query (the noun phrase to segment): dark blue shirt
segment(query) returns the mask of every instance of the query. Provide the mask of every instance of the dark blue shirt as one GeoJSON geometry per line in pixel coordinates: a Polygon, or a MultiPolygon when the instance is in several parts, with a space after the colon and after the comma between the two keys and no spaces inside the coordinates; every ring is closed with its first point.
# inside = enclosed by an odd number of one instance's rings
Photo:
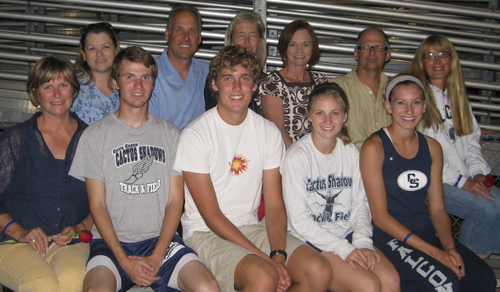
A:
{"type": "MultiPolygon", "coordinates": [[[[45,142],[42,135],[37,126],[37,119],[42,113],[38,112],[28,120],[5,130],[0,136],[0,214],[8,213],[12,218],[24,228],[28,230],[39,227],[48,235],[58,234],[66,227],[78,224],[89,215],[89,207],[85,183],[68,175],[77,145],[83,131],[88,126],[72,112],[70,116],[78,121],[78,127],[68,146],[64,161],[55,159],[45,142]]],[[[11,239],[3,233],[0,237],[0,241],[11,239]]]]}

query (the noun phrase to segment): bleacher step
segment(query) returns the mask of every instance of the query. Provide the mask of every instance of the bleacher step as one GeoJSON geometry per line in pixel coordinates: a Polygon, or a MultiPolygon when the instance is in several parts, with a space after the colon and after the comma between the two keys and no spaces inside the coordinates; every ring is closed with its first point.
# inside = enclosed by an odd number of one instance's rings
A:
{"type": "Polygon", "coordinates": [[[485,260],[488,264],[493,270],[496,278],[497,280],[497,286],[496,292],[500,292],[500,257],[496,256],[493,256],[489,259],[485,260]]]}

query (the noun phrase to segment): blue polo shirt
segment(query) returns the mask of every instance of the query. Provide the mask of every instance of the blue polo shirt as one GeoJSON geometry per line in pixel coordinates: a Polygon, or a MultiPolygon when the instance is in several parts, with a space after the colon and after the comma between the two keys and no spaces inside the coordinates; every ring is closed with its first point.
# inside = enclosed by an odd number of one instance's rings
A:
{"type": "Polygon", "coordinates": [[[152,96],[149,102],[149,112],[155,115],[173,123],[178,126],[181,130],[193,120],[202,115],[205,111],[204,89],[209,69],[209,63],[193,58],[186,82],[184,82],[180,75],[172,65],[167,55],[167,49],[156,59],[158,67],[158,74],[152,96]]]}

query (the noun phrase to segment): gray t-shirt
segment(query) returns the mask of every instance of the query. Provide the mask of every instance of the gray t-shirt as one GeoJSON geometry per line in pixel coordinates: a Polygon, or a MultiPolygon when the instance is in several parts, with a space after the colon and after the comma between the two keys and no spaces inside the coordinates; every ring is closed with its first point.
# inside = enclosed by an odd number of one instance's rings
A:
{"type": "MultiPolygon", "coordinates": [[[[112,114],[88,127],[81,137],[69,174],[81,180],[89,178],[105,182],[106,192],[106,205],[118,238],[122,242],[137,242],[160,235],[169,193],[169,177],[182,175],[173,169],[180,132],[177,126],[150,113],[147,123],[139,128],[132,128],[118,119],[115,114],[112,114]]],[[[95,238],[101,238],[95,226],[92,231],[95,238]]]]}

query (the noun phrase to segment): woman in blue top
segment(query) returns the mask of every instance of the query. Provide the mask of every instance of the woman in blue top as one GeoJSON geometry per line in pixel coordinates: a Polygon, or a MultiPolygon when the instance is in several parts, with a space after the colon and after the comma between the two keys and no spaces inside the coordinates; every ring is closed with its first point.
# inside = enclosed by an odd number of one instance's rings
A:
{"type": "Polygon", "coordinates": [[[81,31],[80,47],[79,54],[75,63],[80,84],[80,91],[71,109],[74,112],[85,122],[89,125],[116,111],[119,106],[119,96],[118,91],[113,87],[111,77],[111,70],[114,58],[120,50],[118,38],[111,24],[104,22],[86,25],[81,31]]]}
{"type": "Polygon", "coordinates": [[[81,291],[89,249],[88,243],[72,243],[72,237],[65,234],[89,230],[93,225],[84,183],[68,175],[79,139],[87,125],[74,114],[70,112],[70,108],[78,92],[79,85],[73,64],[65,57],[57,56],[49,56],[41,59],[34,66],[28,76],[27,93],[33,105],[41,110],[25,122],[6,129],[0,137],[0,228],[0,284],[17,291],[81,291]]]}
{"type": "Polygon", "coordinates": [[[443,157],[441,148],[438,142],[415,131],[426,109],[426,101],[423,86],[419,79],[411,75],[399,75],[388,82],[385,94],[386,98],[385,107],[393,120],[391,125],[375,133],[365,141],[361,150],[360,165],[363,180],[374,222],[374,243],[389,259],[399,272],[401,283],[401,291],[494,291],[496,284],[494,275],[490,267],[465,246],[453,240],[450,221],[445,207],[442,180],[443,157]]]}

